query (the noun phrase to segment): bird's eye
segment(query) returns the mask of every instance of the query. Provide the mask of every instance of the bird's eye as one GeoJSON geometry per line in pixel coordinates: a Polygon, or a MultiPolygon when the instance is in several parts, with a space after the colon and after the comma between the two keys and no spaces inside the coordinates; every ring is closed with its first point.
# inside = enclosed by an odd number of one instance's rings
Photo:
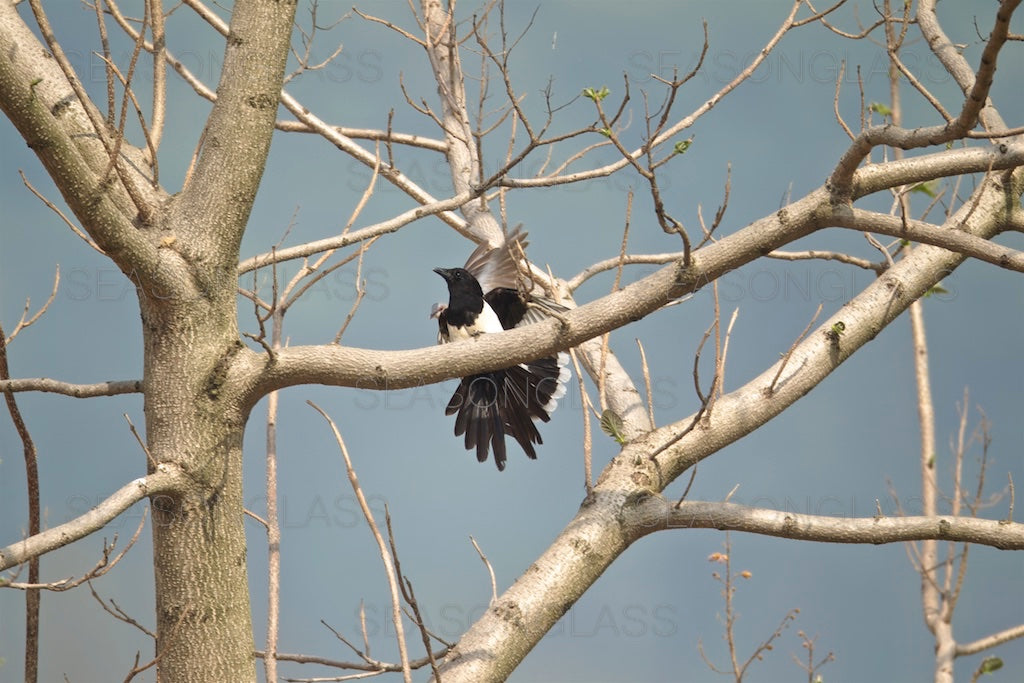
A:
{"type": "Polygon", "coordinates": [[[454,275],[453,276],[455,280],[461,280],[462,278],[462,272],[460,271],[455,271],[454,275]]]}

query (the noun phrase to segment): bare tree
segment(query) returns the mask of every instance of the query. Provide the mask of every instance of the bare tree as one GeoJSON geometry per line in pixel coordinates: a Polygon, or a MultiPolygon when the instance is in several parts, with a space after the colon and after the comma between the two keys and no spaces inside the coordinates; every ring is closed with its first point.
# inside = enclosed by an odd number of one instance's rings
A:
{"type": "MultiPolygon", "coordinates": [[[[1016,39],[1010,24],[1020,0],[1003,0],[988,25],[976,29],[983,45],[979,62],[971,65],[939,23],[934,0],[878,8],[877,19],[853,32],[832,22],[837,9],[795,0],[773,35],[736,75],[686,113],[679,110],[709,48],[708,30],[694,70],[656,79],[657,90],[638,93],[627,77],[620,89],[587,86],[579,96],[588,118],[567,128],[555,91],[547,90],[540,117],[524,105],[510,61],[518,43],[499,3],[462,16],[453,3],[424,0],[406,17],[357,16],[419,49],[436,82],[437,98],[428,102],[406,89],[406,103],[436,127],[435,139],[394,129],[392,119],[372,130],[336,126],[288,92],[290,81],[322,67],[310,48],[323,28],[316,3],[295,36],[296,4],[239,0],[229,13],[198,0],[168,9],[156,0],[137,3],[134,17],[111,0],[94,4],[106,99],[90,97],[38,0],[22,12],[9,0],[0,4],[0,107],[41,162],[71,215],[47,198],[61,219],[132,281],[138,296],[144,361],[142,378],[83,385],[44,378],[13,378],[0,353],[0,385],[24,447],[30,505],[26,536],[0,549],[0,570],[28,565],[28,582],[13,573],[4,582],[27,593],[26,681],[37,676],[39,591],[65,587],[39,578],[40,556],[97,532],[145,497],[152,507],[155,630],[147,629],[115,605],[100,604],[154,639],[152,658],[131,664],[128,680],[155,666],[159,681],[253,681],[261,659],[267,680],[276,680],[278,662],[312,662],[369,675],[426,668],[444,682],[503,680],[630,544],[658,530],[716,528],[808,541],[869,544],[924,541],[919,555],[927,620],[941,651],[935,680],[950,680],[954,656],[980,651],[982,645],[958,647],[935,612],[957,602],[952,559],[942,580],[937,576],[936,541],[1024,550],[1024,524],[976,516],[978,497],[963,497],[958,478],[948,514],[929,504],[919,516],[839,518],[710,501],[663,495],[668,486],[700,463],[783,413],[969,259],[1024,273],[1024,255],[993,240],[1003,232],[1024,230],[1021,128],[1005,121],[992,98],[997,66],[1016,39]],[[400,527],[370,509],[341,432],[329,412],[318,407],[344,458],[347,477],[377,546],[391,594],[399,662],[374,659],[365,629],[363,646],[349,643],[357,662],[279,652],[280,526],[276,506],[276,391],[309,384],[390,391],[498,369],[573,349],[585,419],[584,497],[576,515],[524,574],[500,593],[494,578],[491,607],[453,644],[432,633],[399,560],[400,527]],[[373,241],[422,220],[440,220],[477,244],[503,245],[509,193],[591,182],[618,173],[633,173],[640,184],[624,200],[622,249],[573,276],[546,271],[520,257],[521,286],[560,301],[566,308],[536,323],[468,342],[404,351],[356,348],[339,343],[362,300],[357,296],[333,340],[291,347],[282,329],[289,307],[335,267],[361,260],[373,241]],[[664,180],[666,169],[687,155],[690,129],[746,82],[789,32],[802,28],[833,31],[840,39],[882,39],[898,79],[933,107],[938,124],[904,127],[897,107],[858,102],[859,125],[846,123],[837,82],[834,112],[850,140],[824,183],[742,227],[725,228],[729,192],[712,218],[687,226],[664,180]],[[656,424],[649,375],[633,378],[617,358],[607,333],[659,311],[759,258],[831,259],[878,275],[845,305],[808,325],[778,361],[729,392],[723,382],[734,320],[716,312],[691,368],[698,409],[693,414],[656,424]],[[145,422],[138,444],[147,475],[128,482],[86,514],[44,530],[40,522],[34,447],[14,397],[21,392],[53,392],[80,398],[141,393],[145,422]],[[274,134],[313,134],[371,171],[366,190],[338,234],[242,258],[241,249],[274,134]],[[253,514],[268,532],[268,634],[263,649],[256,649],[247,571],[242,486],[242,437],[253,407],[267,395],[266,515],[253,514]],[[158,164],[167,119],[169,71],[211,104],[209,115],[192,133],[195,155],[186,174],[169,182],[158,164]],[[224,39],[223,64],[215,87],[176,56],[169,16],[188,11],[224,39]],[[957,97],[938,98],[900,58],[900,44],[909,35],[920,36],[957,87],[957,97]],[[855,231],[881,254],[875,262],[827,248],[780,251],[827,228],[855,231]],[[410,151],[443,155],[451,191],[440,199],[403,172],[410,151]],[[374,223],[362,217],[380,181],[390,184],[416,205],[374,223]],[[595,421],[622,446],[615,458],[593,478],[590,444],[595,421]],[[627,238],[640,222],[664,233],[665,252],[630,254],[627,238]],[[577,306],[574,296],[585,281],[615,270],[613,292],[577,306]],[[109,43],[115,31],[132,46],[126,60],[115,59],[109,43]],[[658,268],[623,287],[622,274],[637,263],[658,268]],[[910,201],[921,188],[936,196],[923,210],[910,201]],[[294,277],[279,276],[279,264],[302,259],[294,277]],[[888,193],[889,210],[875,210],[867,199],[888,193]],[[252,332],[239,320],[242,309],[255,311],[252,332]],[[272,279],[272,297],[262,295],[259,277],[272,279]],[[539,173],[520,173],[527,160],[541,162],[539,173]],[[152,74],[146,94],[139,74],[145,63],[152,74]],[[495,164],[492,147],[500,135],[504,154],[495,164]],[[418,633],[424,653],[412,652],[413,633],[418,633]],[[611,163],[596,163],[598,152],[616,155],[611,163]],[[712,356],[711,377],[699,374],[712,356]]],[[[1020,626],[1000,627],[984,648],[1024,635],[1020,626]]],[[[28,311],[9,337],[0,333],[0,352],[34,319],[28,311]]],[[[103,560],[84,579],[100,577],[111,560],[105,545],[103,560]]]]}

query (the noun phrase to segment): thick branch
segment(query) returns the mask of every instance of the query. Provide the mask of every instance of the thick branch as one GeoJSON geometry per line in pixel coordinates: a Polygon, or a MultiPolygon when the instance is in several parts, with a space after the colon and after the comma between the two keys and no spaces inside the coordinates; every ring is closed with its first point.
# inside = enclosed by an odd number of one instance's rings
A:
{"type": "MultiPolygon", "coordinates": [[[[964,93],[974,99],[980,99],[983,103],[991,82],[983,84],[984,96],[977,92],[976,74],[964,57],[960,48],[952,43],[942,28],[936,15],[937,0],[921,0],[918,4],[918,25],[930,48],[942,65],[956,81],[964,93]]],[[[995,56],[1008,38],[1010,18],[1021,0],[1010,0],[1001,3],[996,16],[996,22],[982,56],[982,67],[978,72],[987,71],[990,78],[995,69],[995,56]]],[[[989,107],[979,111],[979,117],[984,125],[991,129],[1005,129],[1005,123],[993,108],[989,107]]]]}
{"type": "MultiPolygon", "coordinates": [[[[376,351],[343,347],[293,347],[282,350],[277,362],[264,368],[262,359],[251,355],[239,379],[255,399],[272,389],[304,383],[318,383],[372,389],[402,389],[507,366],[510,361],[525,361],[571,347],[646,316],[670,301],[696,290],[725,273],[826,225],[846,225],[942,245],[1006,267],[1017,268],[1021,256],[989,242],[958,223],[966,218],[984,216],[988,220],[1002,215],[1006,202],[995,199],[1003,193],[993,181],[988,194],[990,207],[974,212],[967,207],[940,229],[925,228],[913,221],[904,222],[831,205],[823,187],[782,210],[695,252],[690,269],[675,262],[615,293],[570,311],[562,321],[552,320],[459,345],[406,351],[376,351]]],[[[896,176],[920,172],[923,165],[894,164],[896,176]]],[[[931,162],[941,167],[949,162],[948,156],[934,155],[931,162]]],[[[964,255],[945,252],[957,265],[964,255]]],[[[875,296],[890,297],[894,294],[886,289],[875,296]]],[[[889,286],[898,286],[899,280],[893,279],[889,286]]]]}
{"type": "Polygon", "coordinates": [[[796,203],[694,253],[689,269],[675,262],[618,291],[568,312],[561,321],[553,319],[467,342],[406,351],[381,351],[334,346],[299,346],[282,349],[273,363],[255,352],[239,354],[230,380],[237,390],[248,394],[252,402],[269,391],[307,382],[372,389],[401,389],[505,367],[511,362],[520,362],[545,356],[578,345],[594,337],[640,319],[680,296],[693,292],[724,274],[790,241],[808,234],[821,224],[823,210],[828,204],[827,193],[819,189],[796,203]]]}
{"type": "MultiPolygon", "coordinates": [[[[1004,267],[1018,268],[1021,256],[963,229],[956,221],[971,216],[968,210],[942,230],[856,210],[833,209],[822,187],[780,211],[695,252],[690,269],[672,263],[620,291],[569,312],[565,317],[566,327],[554,320],[448,348],[441,347],[408,351],[377,351],[340,347],[294,347],[283,350],[277,362],[267,368],[254,354],[239,378],[258,397],[275,388],[310,382],[373,389],[397,389],[418,386],[503,366],[514,359],[520,361],[536,358],[579,344],[598,335],[644,317],[670,301],[700,288],[723,274],[828,224],[874,230],[958,250],[1004,267]]],[[[926,169],[941,170],[954,162],[947,152],[919,160],[889,163],[889,182],[922,176],[926,169]]],[[[870,189],[881,182],[881,172],[872,167],[857,172],[855,181],[870,189]]],[[[996,201],[985,211],[978,211],[976,215],[1001,216],[1006,203],[996,201]]],[[[963,157],[980,168],[993,157],[972,152],[963,157]]],[[[1014,156],[995,150],[998,157],[1014,156]]],[[[959,262],[962,256],[946,253],[959,262]]]]}
{"type": "Polygon", "coordinates": [[[857,199],[875,192],[940,178],[953,177],[969,174],[1013,169],[1024,165],[1024,143],[1016,141],[923,154],[866,166],[857,170],[852,181],[852,198],[857,199]]]}
{"type": "Polygon", "coordinates": [[[885,145],[904,150],[945,143],[964,137],[977,123],[983,108],[986,114],[982,121],[988,129],[1005,130],[1005,125],[992,107],[986,107],[999,52],[1006,41],[1010,17],[1021,0],[1009,0],[1001,3],[993,30],[988,39],[977,74],[970,71],[962,57],[949,42],[934,16],[934,0],[925,0],[920,6],[921,27],[933,51],[950,73],[957,79],[966,96],[960,115],[955,120],[941,125],[911,129],[889,124],[868,128],[859,134],[837,165],[828,183],[841,197],[848,195],[854,171],[876,146],[885,145]]]}
{"type": "Polygon", "coordinates": [[[213,266],[234,267],[242,235],[261,180],[274,128],[290,41],[296,3],[241,2],[234,5],[216,102],[207,122],[204,143],[189,184],[177,198],[173,226],[190,250],[197,247],[213,256],[213,266]],[[216,216],[219,230],[210,232],[210,216],[216,216]]]}
{"type": "MultiPolygon", "coordinates": [[[[446,10],[438,0],[421,0],[426,51],[438,88],[442,113],[442,126],[447,147],[446,155],[454,189],[457,193],[470,192],[480,179],[481,160],[467,112],[464,81],[455,31],[454,4],[446,10]]],[[[503,234],[498,223],[488,209],[484,198],[478,201],[468,202],[460,208],[469,225],[465,234],[480,242],[488,242],[493,246],[500,246],[503,234]]]]}
{"type": "Polygon", "coordinates": [[[1024,252],[1020,252],[965,232],[954,229],[941,229],[937,226],[926,222],[858,209],[853,209],[850,213],[836,214],[835,225],[860,231],[872,232],[936,246],[1010,270],[1024,273],[1024,252]]]}
{"type": "Polygon", "coordinates": [[[100,529],[137,502],[146,497],[178,490],[185,481],[184,475],[173,465],[161,464],[153,474],[135,480],[125,485],[87,513],[58,526],[0,549],[0,570],[11,568],[80,539],[100,529]]]}
{"type": "Polygon", "coordinates": [[[746,532],[792,539],[827,543],[882,544],[930,539],[968,542],[1008,550],[1024,550],[1024,524],[967,517],[938,516],[886,517],[833,517],[759,508],[724,502],[685,501],[679,505],[653,494],[632,510],[625,523],[640,535],[667,529],[708,528],[746,532]]]}
{"type": "MultiPolygon", "coordinates": [[[[136,206],[120,184],[103,177],[110,161],[105,149],[97,140],[92,126],[61,69],[47,55],[47,51],[17,13],[15,3],[3,2],[0,6],[0,65],[0,106],[38,157],[75,214],[97,243],[126,273],[132,273],[141,284],[165,292],[176,292],[175,270],[161,263],[159,249],[132,223],[137,214],[136,206]]],[[[143,152],[123,142],[119,146],[124,161],[138,172],[145,167],[143,152]]],[[[140,191],[150,193],[147,200],[155,203],[165,197],[161,191],[150,189],[149,181],[137,183],[140,191]]]]}
{"type": "MultiPolygon", "coordinates": [[[[854,352],[874,338],[891,321],[962,262],[963,256],[923,245],[889,269],[789,353],[782,374],[774,365],[736,391],[720,396],[711,419],[692,430],[693,415],[628,443],[606,468],[576,516],[540,558],[488,610],[461,638],[455,652],[447,658],[441,670],[444,682],[503,680],[554,624],[636,538],[636,529],[623,528],[622,519],[635,507],[663,489],[689,467],[762,426],[813,389],[854,352]],[[839,321],[845,321],[845,334],[828,334],[839,321]]],[[[975,199],[951,217],[949,223],[985,239],[998,231],[998,217],[1005,207],[1005,195],[991,183],[977,189],[975,199]]],[[[695,263],[714,248],[714,244],[695,253],[695,263]]],[[[718,244],[745,234],[745,229],[718,244]]],[[[629,293],[630,287],[606,299],[629,293]]],[[[639,282],[657,280],[658,273],[639,282]]]]}
{"type": "Polygon", "coordinates": [[[22,378],[20,379],[0,380],[0,391],[22,392],[35,391],[47,393],[55,393],[78,398],[86,398],[142,392],[141,380],[108,381],[91,384],[75,384],[47,378],[22,378]]]}
{"type": "Polygon", "coordinates": [[[1004,630],[969,643],[958,645],[956,649],[956,656],[965,656],[972,655],[997,646],[1015,639],[1024,638],[1024,623],[1004,630]]]}

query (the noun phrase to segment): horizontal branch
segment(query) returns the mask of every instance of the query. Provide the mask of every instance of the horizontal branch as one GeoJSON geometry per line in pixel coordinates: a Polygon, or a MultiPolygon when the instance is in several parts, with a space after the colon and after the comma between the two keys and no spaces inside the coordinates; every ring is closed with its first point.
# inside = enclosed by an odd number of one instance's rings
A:
{"type": "Polygon", "coordinates": [[[271,264],[305,257],[333,249],[338,249],[382,235],[395,232],[406,225],[428,216],[447,213],[459,208],[473,198],[472,193],[465,192],[447,199],[432,201],[416,207],[382,222],[354,231],[250,257],[239,264],[238,271],[240,275],[271,264]]]}
{"type": "Polygon", "coordinates": [[[852,180],[852,197],[856,199],[876,192],[944,177],[952,177],[973,173],[1008,170],[1024,165],[1024,142],[1019,141],[949,150],[914,156],[868,165],[857,169],[852,180]]]}
{"type": "Polygon", "coordinates": [[[1024,524],[1020,523],[964,517],[943,516],[869,517],[831,517],[760,508],[725,502],[684,501],[680,506],[659,496],[651,495],[636,507],[626,521],[638,535],[674,528],[695,528],[739,531],[799,540],[830,543],[865,544],[882,544],[930,539],[973,543],[1005,550],[1024,550],[1024,524]]]}
{"type": "Polygon", "coordinates": [[[47,393],[55,393],[78,398],[86,398],[136,393],[142,393],[142,384],[141,380],[108,381],[91,384],[77,384],[46,378],[22,378],[20,379],[0,380],[0,391],[23,392],[35,391],[47,393]]]}
{"type": "MultiPolygon", "coordinates": [[[[837,165],[829,180],[829,185],[841,195],[846,195],[851,187],[855,171],[876,146],[888,146],[905,150],[946,143],[962,138],[975,127],[983,110],[987,111],[986,129],[1006,129],[994,109],[986,107],[1000,51],[1006,41],[1011,15],[1021,0],[1007,0],[997,14],[996,22],[986,42],[980,67],[976,74],[958,79],[963,87],[970,79],[970,87],[964,87],[966,96],[959,115],[956,120],[940,125],[908,129],[886,123],[863,130],[852,143],[837,165]]],[[[922,30],[928,37],[926,25],[930,22],[923,17],[922,30]]],[[[961,55],[951,59],[962,65],[966,65],[961,55]]],[[[942,59],[941,54],[935,47],[935,41],[930,39],[933,51],[942,59]]],[[[931,14],[927,9],[921,9],[919,15],[931,14]]],[[[952,74],[948,60],[943,60],[952,74]]],[[[933,31],[932,39],[937,38],[933,31]]]]}
{"type": "Polygon", "coordinates": [[[465,342],[403,351],[370,350],[333,345],[289,347],[278,351],[272,363],[266,355],[252,352],[238,354],[226,389],[232,387],[252,403],[271,390],[309,383],[382,390],[420,386],[452,378],[503,368],[514,362],[525,362],[576,346],[599,335],[638,320],[678,298],[695,291],[725,274],[784,244],[813,232],[825,222],[829,196],[821,187],[795,203],[693,253],[688,268],[677,261],[613,293],[569,311],[561,317],[465,342]]]}
{"type": "MultiPolygon", "coordinates": [[[[360,662],[338,660],[312,655],[277,652],[274,658],[280,662],[284,661],[301,664],[314,664],[346,670],[373,672],[402,672],[402,664],[372,660],[360,662]]],[[[418,669],[430,665],[431,659],[430,655],[421,658],[409,661],[409,669],[418,669]]],[[[433,653],[433,659],[439,659],[447,654],[449,648],[445,647],[433,653]]],[[[266,658],[266,651],[256,650],[253,655],[261,659],[266,658]]]]}
{"type": "MultiPolygon", "coordinates": [[[[1024,164],[1024,142],[946,151],[877,164],[858,169],[854,177],[853,199],[859,198],[875,192],[903,185],[962,174],[1013,169],[1024,164]]],[[[337,249],[384,234],[392,233],[411,222],[430,215],[439,214],[446,222],[452,211],[470,199],[470,193],[462,193],[451,198],[426,202],[391,219],[342,235],[338,235],[250,257],[239,264],[238,273],[242,274],[270,264],[305,257],[332,249],[337,249]]],[[[619,257],[614,257],[593,265],[568,280],[568,288],[571,292],[595,274],[618,267],[619,257]]],[[[665,264],[674,259],[675,254],[630,255],[626,257],[625,264],[665,264]]],[[[968,251],[969,255],[1004,267],[995,251],[998,247],[992,247],[975,253],[968,251]],[[982,258],[981,253],[988,253],[991,258],[982,258]]],[[[935,243],[934,240],[906,236],[924,243],[935,243]]],[[[962,242],[977,245],[977,240],[962,240],[962,242]]]]}
{"type": "MultiPolygon", "coordinates": [[[[339,135],[353,139],[364,139],[391,143],[421,148],[444,153],[447,149],[446,142],[420,135],[394,132],[378,129],[362,129],[339,126],[328,126],[339,135]]],[[[302,121],[285,120],[279,119],[275,125],[276,129],[286,132],[309,133],[319,134],[319,130],[302,121]]]]}
{"type": "Polygon", "coordinates": [[[944,228],[922,221],[858,209],[853,209],[849,214],[836,213],[835,226],[877,233],[939,247],[1004,268],[1019,272],[1024,272],[1024,252],[1017,251],[971,234],[954,229],[944,228]]]}
{"type": "MultiPolygon", "coordinates": [[[[730,393],[719,396],[711,412],[706,409],[629,441],[604,470],[574,518],[545,552],[506,590],[461,638],[454,654],[449,656],[442,670],[445,681],[504,679],[533,646],[636,538],[642,526],[623,527],[622,520],[659,494],[685,470],[759,428],[808,393],[936,283],[963,262],[964,256],[924,244],[896,263],[788,352],[785,358],[730,393]],[[843,334],[834,331],[838,322],[844,322],[843,334]],[[478,654],[501,651],[501,658],[478,654]],[[461,666],[466,675],[451,675],[461,666]]],[[[1005,210],[1006,196],[993,182],[979,186],[972,201],[957,211],[948,221],[947,230],[955,226],[985,239],[999,232],[998,213],[1005,210]]],[[[775,217],[781,227],[793,220],[807,230],[833,219],[829,214],[849,209],[844,206],[817,206],[818,216],[805,214],[810,196],[780,210],[775,217]]],[[[700,264],[729,240],[729,249],[741,251],[767,237],[747,228],[693,253],[694,263],[700,264]]],[[[624,295],[633,285],[658,282],[664,268],[607,298],[624,295]]],[[[758,222],[767,233],[776,230],[775,224],[765,218],[758,222]]],[[[567,318],[588,307],[569,312],[567,318]]],[[[512,337],[513,331],[495,337],[512,337]]]]}
{"type": "Polygon", "coordinates": [[[134,480],[123,486],[88,512],[65,523],[0,549],[0,571],[25,563],[34,558],[78,540],[102,528],[134,504],[148,496],[177,490],[184,481],[184,475],[171,464],[160,464],[155,473],[134,480]]]}
{"type": "MultiPolygon", "coordinates": [[[[676,261],[618,291],[570,311],[562,317],[464,343],[404,351],[383,351],[336,346],[299,346],[282,349],[272,364],[261,353],[238,354],[235,379],[252,402],[271,390],[309,383],[380,390],[408,388],[505,367],[511,362],[523,362],[549,355],[640,319],[672,301],[697,290],[724,274],[825,226],[835,226],[871,230],[936,245],[953,253],[954,258],[970,256],[1007,268],[1024,269],[1024,256],[991,242],[960,225],[957,221],[976,220],[981,216],[997,216],[1005,201],[975,212],[966,207],[941,227],[832,204],[830,191],[823,187],[742,229],[694,252],[689,268],[676,261]]],[[[893,178],[898,183],[926,168],[942,169],[951,159],[943,155],[928,155],[932,158],[915,166],[893,164],[893,178]]],[[[894,294],[885,287],[871,296],[887,298],[894,294]]],[[[864,169],[854,176],[858,180],[872,173],[864,169]]],[[[976,165],[984,158],[966,155],[976,165]]],[[[893,275],[889,286],[899,285],[898,276],[893,275]]],[[[994,225],[988,234],[994,234],[1001,227],[994,225]]],[[[878,332],[866,332],[865,340],[878,332]]],[[[889,309],[883,302],[879,310],[889,309]]]]}
{"type": "Polygon", "coordinates": [[[621,257],[613,257],[593,264],[566,281],[566,289],[570,292],[574,291],[591,277],[617,268],[621,265],[635,265],[639,264],[650,265],[662,265],[683,258],[685,252],[681,252],[654,254],[628,254],[621,257]]]}
{"type": "Polygon", "coordinates": [[[833,261],[880,273],[884,271],[888,264],[884,262],[872,262],[867,259],[852,256],[841,252],[825,251],[809,249],[804,251],[794,252],[790,251],[776,250],[766,255],[767,258],[789,261],[812,260],[824,260],[833,261]]]}

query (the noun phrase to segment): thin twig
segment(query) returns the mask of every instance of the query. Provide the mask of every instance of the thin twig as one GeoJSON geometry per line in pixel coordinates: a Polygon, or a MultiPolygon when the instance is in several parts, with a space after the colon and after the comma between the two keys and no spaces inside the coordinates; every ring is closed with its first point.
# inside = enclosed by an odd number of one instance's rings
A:
{"type": "Polygon", "coordinates": [[[647,361],[646,354],[642,343],[640,339],[636,337],[636,341],[641,357],[642,369],[645,385],[646,397],[648,408],[649,418],[651,426],[656,425],[652,391],[652,385],[649,368],[647,361]]]}
{"type": "Polygon", "coordinates": [[[1015,498],[1015,489],[1012,474],[1013,473],[1007,472],[1010,497],[1007,516],[1004,521],[1008,524],[1013,522],[1013,517],[1015,498]]]}
{"type": "Polygon", "coordinates": [[[398,582],[391,556],[360,486],[347,449],[340,432],[332,419],[314,402],[307,400],[308,404],[322,416],[328,423],[344,458],[347,476],[364,516],[378,546],[391,593],[392,603],[392,618],[396,631],[396,638],[402,664],[403,680],[407,683],[411,683],[411,675],[402,619],[398,582]]]}
{"type": "MultiPolygon", "coordinates": [[[[40,532],[41,524],[40,483],[39,478],[36,447],[12,392],[6,391],[4,395],[8,411],[22,445],[27,491],[28,523],[28,536],[35,536],[40,532]]],[[[25,638],[24,667],[26,683],[36,683],[38,676],[39,650],[39,626],[41,595],[38,589],[27,589],[25,596],[25,638]]],[[[0,380],[7,380],[10,376],[7,349],[7,337],[0,323],[0,380]]],[[[29,560],[29,584],[38,584],[40,579],[40,559],[37,555],[29,560]]]]}
{"type": "Polygon", "coordinates": [[[88,581],[87,584],[93,597],[100,605],[103,609],[117,619],[125,623],[134,627],[155,641],[157,637],[156,633],[147,628],[130,616],[123,610],[111,599],[109,607],[103,598],[97,592],[91,581],[88,581]]]}
{"type": "MultiPolygon", "coordinates": [[[[9,337],[4,337],[5,340],[4,345],[10,344],[22,330],[34,324],[48,309],[54,300],[59,287],[60,275],[60,268],[57,264],[55,275],[53,288],[48,299],[35,314],[29,316],[30,304],[30,298],[26,298],[26,300],[21,317],[14,330],[9,337]]],[[[9,379],[7,376],[0,379],[6,380],[9,379]]]]}
{"type": "Polygon", "coordinates": [[[157,463],[156,459],[152,455],[147,446],[144,440],[140,435],[127,413],[124,413],[123,416],[126,420],[129,426],[130,430],[146,457],[151,467],[156,467],[157,463]]]}
{"type": "Polygon", "coordinates": [[[686,486],[675,506],[678,509],[686,499],[695,480],[697,472],[697,465],[695,464],[692,469],[690,477],[686,486]]]}
{"type": "Polygon", "coordinates": [[[111,560],[111,554],[116,546],[117,540],[116,533],[111,543],[103,540],[102,556],[93,567],[78,578],[67,578],[45,583],[25,583],[13,582],[5,583],[4,587],[26,590],[35,590],[42,589],[57,592],[63,592],[77,587],[96,578],[102,577],[117,565],[134,545],[138,539],[145,524],[148,509],[144,507],[144,511],[136,530],[124,548],[111,560]]]}
{"type": "Polygon", "coordinates": [[[496,577],[493,568],[486,556],[473,536],[470,534],[470,539],[481,560],[485,565],[489,573],[492,591],[491,606],[497,601],[497,596],[496,577]]]}
{"type": "Polygon", "coordinates": [[[68,218],[66,214],[53,203],[40,193],[27,179],[23,171],[19,170],[19,173],[25,186],[41,201],[50,209],[80,238],[93,249],[101,254],[106,254],[92,239],[88,234],[68,218]]]}
{"type": "Polygon", "coordinates": [[[766,388],[765,392],[769,396],[773,394],[776,385],[786,365],[799,344],[807,335],[816,321],[823,308],[823,303],[820,303],[812,319],[783,356],[782,360],[776,373],[770,385],[766,388]]]}
{"type": "Polygon", "coordinates": [[[431,644],[431,634],[426,625],[417,601],[411,580],[402,571],[389,508],[385,503],[385,520],[391,554],[394,560],[396,573],[400,580],[399,584],[403,597],[412,611],[412,618],[420,632],[422,641],[429,660],[435,681],[440,681],[440,676],[435,656],[431,644]]]}
{"type": "MultiPolygon", "coordinates": [[[[263,659],[266,681],[274,681],[278,679],[276,658],[278,645],[280,616],[281,552],[281,532],[278,513],[277,442],[277,424],[279,400],[279,391],[271,391],[267,397],[265,460],[266,519],[262,521],[266,531],[267,547],[267,609],[265,650],[269,655],[263,659]]],[[[272,351],[280,350],[284,310],[275,308],[270,342],[272,351]]]]}
{"type": "Polygon", "coordinates": [[[340,344],[341,339],[347,328],[353,319],[366,293],[365,282],[362,277],[363,258],[366,252],[372,245],[377,238],[373,238],[362,245],[358,251],[357,269],[355,277],[356,285],[356,297],[346,316],[344,321],[338,331],[333,340],[333,344],[340,344]]]}
{"type": "Polygon", "coordinates": [[[581,400],[583,427],[583,444],[584,478],[585,491],[589,495],[593,488],[592,479],[592,446],[593,442],[590,411],[587,409],[593,407],[583,379],[584,375],[581,369],[576,349],[570,348],[569,353],[577,377],[581,400]]]}

